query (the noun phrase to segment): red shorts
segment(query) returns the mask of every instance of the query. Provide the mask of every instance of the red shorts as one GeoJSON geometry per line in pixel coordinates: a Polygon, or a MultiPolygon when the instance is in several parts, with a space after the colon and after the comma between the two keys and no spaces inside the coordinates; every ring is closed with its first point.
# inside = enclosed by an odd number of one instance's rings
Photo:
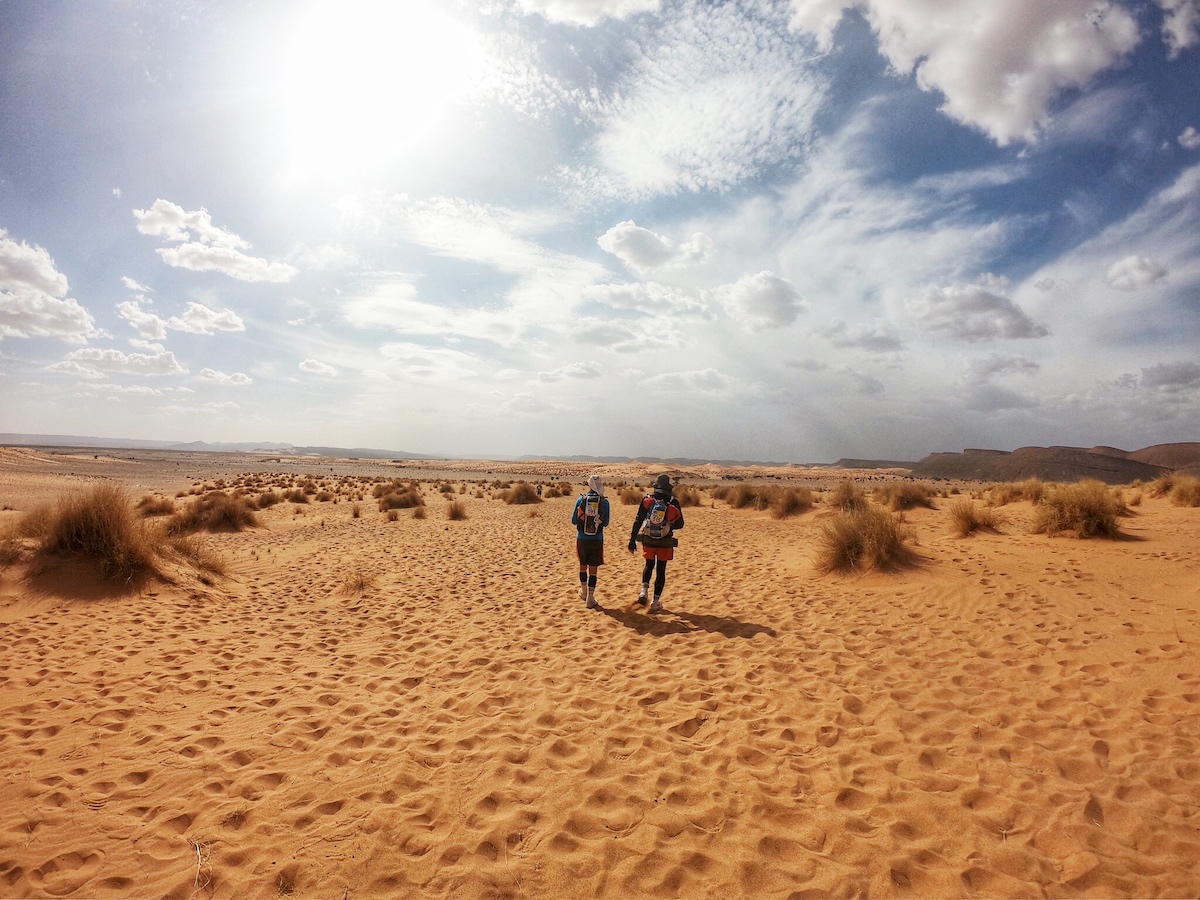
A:
{"type": "Polygon", "coordinates": [[[656,560],[669,561],[673,559],[674,551],[674,547],[654,547],[643,545],[643,555],[646,560],[656,560]]]}
{"type": "Polygon", "coordinates": [[[604,542],[600,540],[577,539],[577,555],[581,566],[600,566],[604,564],[603,551],[604,542]]]}

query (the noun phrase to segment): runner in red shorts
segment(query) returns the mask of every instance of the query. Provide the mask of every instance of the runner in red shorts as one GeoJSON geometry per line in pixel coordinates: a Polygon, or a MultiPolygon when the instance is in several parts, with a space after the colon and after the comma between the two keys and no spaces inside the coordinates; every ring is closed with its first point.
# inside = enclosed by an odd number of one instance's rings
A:
{"type": "Polygon", "coordinates": [[[684,518],[680,504],[673,496],[673,490],[669,475],[664,473],[657,477],[652,493],[643,498],[634,521],[628,548],[631,553],[636,551],[638,540],[642,543],[645,562],[638,599],[638,604],[646,604],[648,599],[651,573],[655,575],[653,596],[648,612],[657,613],[662,611],[661,597],[666,583],[666,563],[674,557],[674,548],[678,543],[672,534],[684,527],[684,518]]]}

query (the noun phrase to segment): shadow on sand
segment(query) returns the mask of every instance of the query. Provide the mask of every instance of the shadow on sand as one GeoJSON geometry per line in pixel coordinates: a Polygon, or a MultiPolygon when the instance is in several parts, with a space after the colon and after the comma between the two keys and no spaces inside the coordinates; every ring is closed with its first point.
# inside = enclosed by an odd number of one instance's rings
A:
{"type": "Polygon", "coordinates": [[[750,639],[761,633],[774,638],[777,633],[772,627],[751,623],[747,623],[728,617],[705,615],[670,610],[664,606],[662,612],[653,617],[643,609],[628,610],[598,607],[598,611],[640,634],[659,636],[706,631],[732,639],[737,638],[750,639]]]}

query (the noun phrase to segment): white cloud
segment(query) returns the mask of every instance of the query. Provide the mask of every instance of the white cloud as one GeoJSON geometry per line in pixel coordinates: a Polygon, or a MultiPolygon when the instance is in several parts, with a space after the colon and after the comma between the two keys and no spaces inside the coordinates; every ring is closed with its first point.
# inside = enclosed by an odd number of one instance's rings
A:
{"type": "Polygon", "coordinates": [[[710,367],[702,370],[668,373],[651,376],[643,380],[645,385],[661,390],[687,392],[720,393],[728,390],[736,383],[732,377],[710,367]]]}
{"type": "Polygon", "coordinates": [[[474,377],[478,376],[479,360],[471,355],[454,349],[431,347],[409,342],[394,342],[383,345],[380,349],[380,354],[389,364],[386,371],[394,376],[425,381],[435,380],[442,381],[474,377]]]}
{"type": "Polygon", "coordinates": [[[140,294],[153,293],[152,289],[127,276],[122,276],[121,281],[122,285],[130,290],[140,294]]]}
{"type": "Polygon", "coordinates": [[[657,12],[661,5],[661,0],[518,0],[519,7],[527,14],[541,14],[550,21],[591,27],[606,18],[622,19],[638,13],[657,12]]]}
{"type": "Polygon", "coordinates": [[[1188,126],[1178,137],[1178,143],[1184,148],[1190,150],[1200,150],[1200,134],[1194,126],[1188,126]]]}
{"type": "Polygon", "coordinates": [[[570,335],[578,342],[587,345],[601,347],[620,353],[634,353],[650,350],[658,350],[684,347],[687,343],[679,332],[671,329],[654,328],[622,322],[593,319],[585,319],[575,324],[570,335]]]}
{"type": "Polygon", "coordinates": [[[337,375],[337,370],[327,364],[317,360],[311,359],[304,359],[298,366],[300,370],[307,373],[330,377],[337,375]]]}
{"type": "Polygon", "coordinates": [[[188,371],[180,365],[172,352],[160,349],[151,353],[133,353],[127,354],[115,349],[86,348],[70,352],[63,361],[73,363],[99,371],[141,375],[165,375],[184,374],[188,371]]]}
{"type": "Polygon", "coordinates": [[[73,343],[82,343],[96,332],[93,318],[75,299],[64,296],[69,289],[66,277],[58,271],[52,258],[44,248],[12,240],[4,229],[0,229],[0,340],[7,337],[51,336],[73,343]]]}
{"type": "Polygon", "coordinates": [[[242,253],[252,245],[239,236],[214,225],[207,210],[186,211],[178,205],[160,198],[148,209],[134,209],[133,213],[140,233],[161,238],[178,246],[160,248],[156,250],[167,265],[197,271],[216,271],[247,282],[287,282],[294,277],[298,270],[286,263],[272,262],[242,253]]]}
{"type": "Polygon", "coordinates": [[[1039,405],[1036,399],[1005,386],[987,382],[971,386],[965,399],[967,408],[977,412],[991,413],[1009,410],[1034,408],[1039,405]]]}
{"type": "Polygon", "coordinates": [[[919,324],[929,331],[945,333],[957,340],[973,342],[1003,339],[1040,338],[1049,334],[1048,329],[1038,325],[1010,299],[997,292],[1005,289],[1006,285],[1002,279],[986,277],[978,284],[955,283],[947,287],[929,287],[908,302],[909,308],[919,324]]]}
{"type": "MultiPolygon", "coordinates": [[[[1015,140],[1031,141],[1048,118],[1052,103],[1066,91],[1088,86],[1096,76],[1123,61],[1139,42],[1137,20],[1126,8],[1109,0],[960,0],[952,4],[910,0],[792,0],[791,28],[813,34],[824,49],[831,47],[833,31],[845,10],[858,8],[872,25],[882,51],[899,75],[913,73],[922,89],[939,91],[945,98],[942,108],[951,118],[984,131],[1003,146],[1015,140]]],[[[1167,5],[1181,0],[1159,0],[1167,5]]]]}
{"type": "Polygon", "coordinates": [[[340,243],[327,243],[314,247],[302,243],[294,248],[288,257],[289,261],[296,263],[307,270],[323,270],[347,268],[360,262],[359,254],[354,250],[340,243]]]}
{"type": "Polygon", "coordinates": [[[230,373],[226,373],[209,368],[203,368],[200,373],[201,379],[207,382],[222,385],[239,386],[243,386],[251,384],[252,380],[248,375],[238,372],[230,373]]]}
{"type": "Polygon", "coordinates": [[[383,328],[402,334],[479,338],[507,346],[513,344],[519,339],[521,323],[505,310],[478,309],[452,310],[418,300],[416,286],[409,281],[386,279],[368,288],[365,293],[345,299],[342,303],[343,314],[350,324],[360,328],[383,328]]]}
{"type": "Polygon", "coordinates": [[[1033,376],[1040,371],[1040,364],[1023,356],[1002,356],[993,354],[985,358],[978,358],[970,360],[968,364],[968,376],[975,381],[986,381],[998,376],[1015,375],[1033,376]]]}
{"type": "Polygon", "coordinates": [[[550,371],[543,371],[538,373],[538,380],[547,383],[558,382],[565,378],[588,380],[602,377],[602,370],[598,363],[591,361],[570,363],[550,371]]]}
{"type": "Polygon", "coordinates": [[[826,84],[810,65],[803,47],[767,9],[749,15],[740,4],[683,4],[628,69],[611,98],[603,101],[599,117],[602,130],[595,143],[596,171],[580,175],[587,191],[635,199],[686,191],[725,190],[771,166],[801,155],[808,143],[813,120],[826,84]]]}
{"type": "Polygon", "coordinates": [[[1200,365],[1189,362],[1176,362],[1155,365],[1147,368],[1143,368],[1140,383],[1145,388],[1151,388],[1171,392],[1189,389],[1200,388],[1200,365]]]}
{"type": "Polygon", "coordinates": [[[1164,40],[1167,45],[1170,57],[1175,58],[1180,52],[1193,46],[1200,42],[1200,2],[1196,0],[1157,0],[1165,15],[1162,28],[1164,40]]]}
{"type": "Polygon", "coordinates": [[[1117,261],[1108,267],[1105,277],[1107,284],[1114,289],[1125,291],[1133,291],[1154,283],[1166,277],[1168,270],[1166,266],[1154,260],[1134,254],[1117,261]]]}
{"type": "Polygon", "coordinates": [[[597,242],[602,249],[616,256],[633,270],[643,274],[663,267],[703,263],[713,251],[713,241],[706,235],[697,232],[688,242],[676,244],[669,238],[637,225],[633,220],[626,220],[615,225],[598,238],[597,242]]]}
{"type": "Polygon", "coordinates": [[[753,329],[762,329],[786,326],[794,322],[799,314],[807,308],[807,303],[800,297],[794,284],[790,281],[767,271],[762,271],[756,274],[742,276],[737,282],[720,286],[712,291],[712,296],[723,304],[730,316],[746,327],[753,329]]]}
{"type": "Polygon", "coordinates": [[[904,346],[902,339],[894,327],[889,323],[881,322],[848,324],[841,320],[836,320],[819,333],[825,337],[836,347],[844,349],[856,348],[875,353],[885,353],[901,351],[904,346]]]}
{"type": "Polygon", "coordinates": [[[585,299],[619,310],[631,311],[654,316],[712,318],[712,313],[704,303],[689,296],[680,290],[654,282],[596,285],[583,288],[582,295],[585,299]]]}
{"type": "Polygon", "coordinates": [[[170,317],[165,325],[171,329],[195,334],[210,335],[217,331],[238,332],[246,330],[243,321],[230,310],[216,311],[200,303],[188,302],[185,311],[181,317],[170,317]]]}
{"type": "Polygon", "coordinates": [[[138,301],[124,301],[116,305],[116,309],[119,316],[129,322],[142,338],[157,341],[166,338],[166,322],[156,314],[143,310],[138,301]]]}

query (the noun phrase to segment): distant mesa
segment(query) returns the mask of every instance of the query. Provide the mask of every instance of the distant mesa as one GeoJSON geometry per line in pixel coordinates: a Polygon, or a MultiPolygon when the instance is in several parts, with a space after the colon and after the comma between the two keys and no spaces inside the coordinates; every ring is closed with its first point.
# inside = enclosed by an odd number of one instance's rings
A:
{"type": "Polygon", "coordinates": [[[985,481],[1018,481],[1030,478],[1061,482],[1095,479],[1110,484],[1126,484],[1137,480],[1150,481],[1172,471],[1200,471],[1200,443],[1173,443],[1156,445],[1132,452],[1104,446],[1085,448],[1056,446],[1046,447],[1024,447],[1011,451],[968,449],[960,453],[944,452],[930,454],[910,468],[914,477],[985,481]]]}

